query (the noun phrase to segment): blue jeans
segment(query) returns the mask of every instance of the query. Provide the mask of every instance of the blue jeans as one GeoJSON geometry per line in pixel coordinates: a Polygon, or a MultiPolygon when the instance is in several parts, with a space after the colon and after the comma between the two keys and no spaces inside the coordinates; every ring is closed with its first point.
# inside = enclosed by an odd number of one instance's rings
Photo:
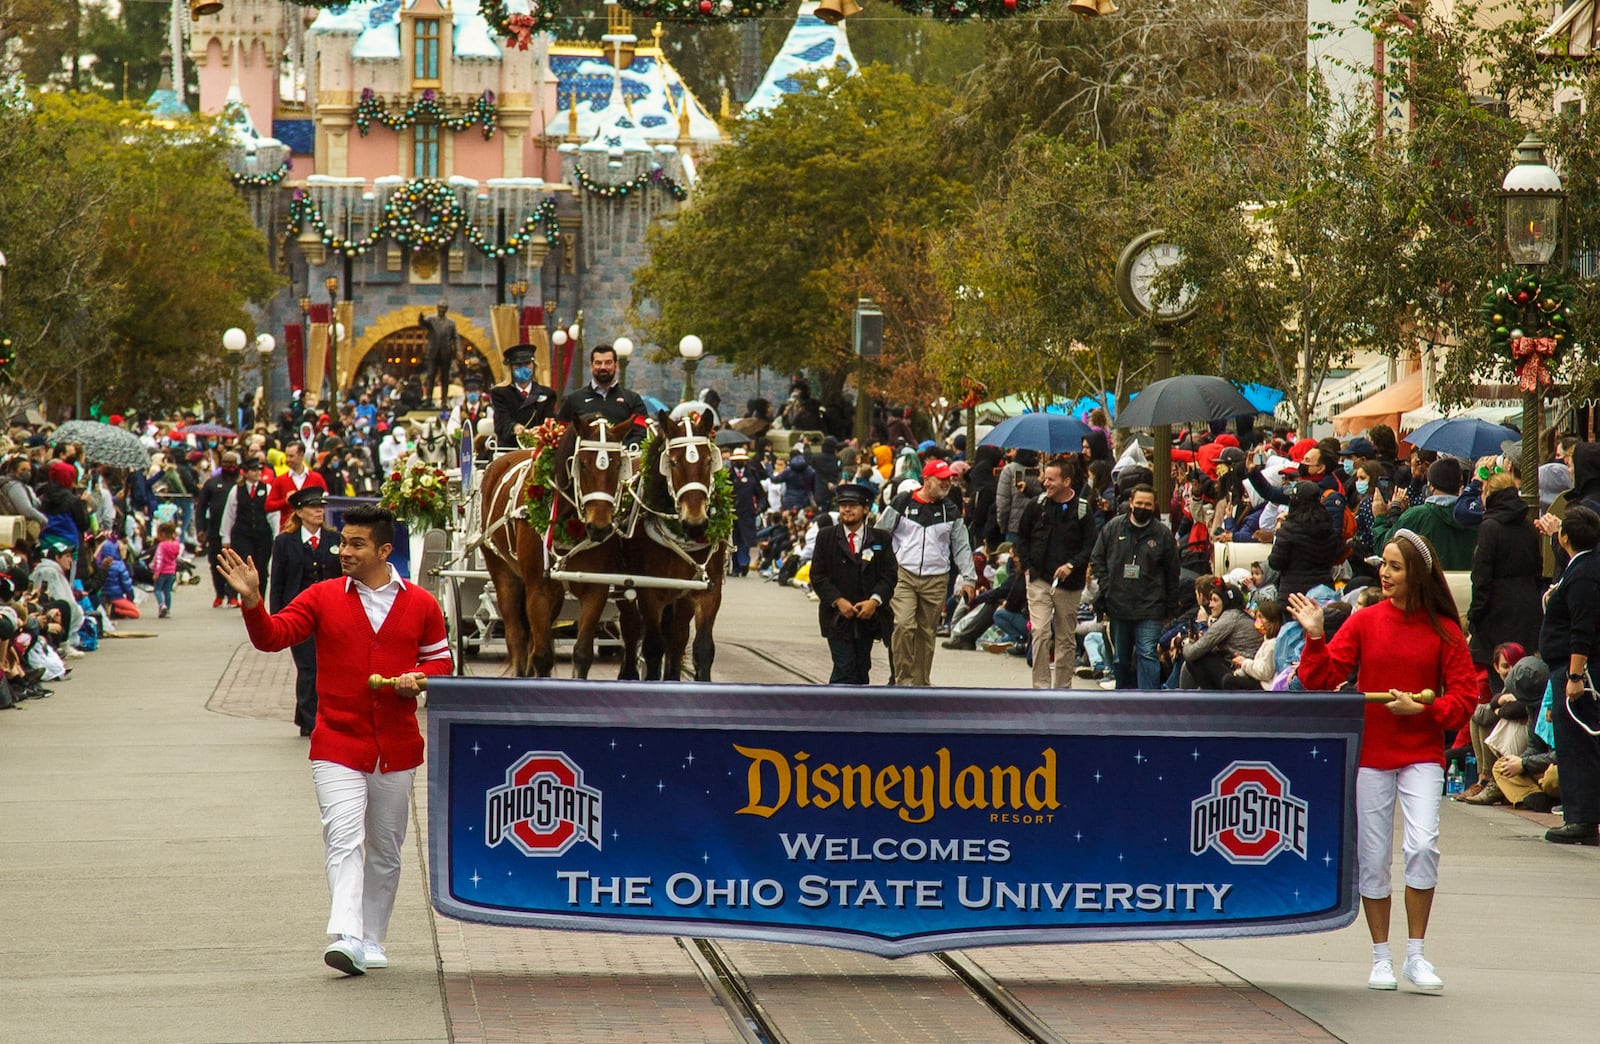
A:
{"type": "Polygon", "coordinates": [[[1153,691],[1160,689],[1160,666],[1157,651],[1162,622],[1158,620],[1136,620],[1109,618],[1108,625],[1113,651],[1113,671],[1118,689],[1135,689],[1153,691]]]}
{"type": "Polygon", "coordinates": [[[176,574],[161,574],[155,578],[154,587],[155,598],[158,608],[170,610],[174,585],[176,578],[176,574]]]}
{"type": "Polygon", "coordinates": [[[1103,633],[1096,631],[1083,635],[1083,645],[1091,668],[1096,671],[1109,671],[1106,637],[1103,633]]]}
{"type": "Polygon", "coordinates": [[[841,639],[831,637],[827,639],[832,661],[832,671],[829,681],[830,685],[870,685],[869,674],[873,646],[877,643],[877,638],[841,639]]]}
{"type": "Polygon", "coordinates": [[[1013,644],[1027,642],[1027,630],[1028,618],[1024,614],[1010,611],[999,607],[994,613],[993,622],[1013,644]]]}

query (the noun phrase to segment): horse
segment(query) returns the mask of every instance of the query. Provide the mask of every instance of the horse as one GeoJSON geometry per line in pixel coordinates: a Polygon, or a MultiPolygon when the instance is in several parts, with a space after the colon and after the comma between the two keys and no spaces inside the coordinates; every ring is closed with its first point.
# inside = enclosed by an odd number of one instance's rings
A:
{"type": "Polygon", "coordinates": [[[435,418],[429,418],[413,428],[415,448],[413,452],[417,460],[443,468],[455,466],[456,447],[447,434],[445,425],[435,418]]]}
{"type": "MultiPolygon", "coordinates": [[[[542,491],[552,501],[551,531],[541,533],[528,523],[524,504],[534,471],[535,450],[517,450],[497,456],[486,468],[480,485],[483,532],[480,539],[506,633],[510,662],[508,670],[518,676],[550,677],[554,666],[553,622],[562,605],[567,585],[549,576],[562,569],[609,573],[617,569],[620,541],[616,539],[615,512],[618,493],[627,483],[633,460],[613,433],[614,426],[599,417],[581,417],[566,430],[559,443],[542,451],[555,454],[550,478],[554,489],[542,491]],[[567,532],[568,519],[582,521],[579,543],[563,551],[557,537],[567,532]]],[[[580,603],[577,639],[573,651],[573,676],[586,679],[594,658],[595,637],[610,585],[570,582],[571,591],[580,603]]]]}
{"type": "Polygon", "coordinates": [[[620,681],[639,677],[634,632],[642,629],[645,678],[679,680],[691,623],[695,624],[694,671],[696,681],[709,681],[715,650],[713,630],[720,604],[727,551],[726,541],[706,542],[716,472],[722,467],[721,454],[714,442],[715,422],[710,414],[689,415],[674,421],[664,410],[656,418],[658,434],[641,466],[641,480],[631,532],[622,542],[622,561],[632,575],[710,582],[706,590],[639,588],[633,607],[623,606],[625,652],[620,681]]]}

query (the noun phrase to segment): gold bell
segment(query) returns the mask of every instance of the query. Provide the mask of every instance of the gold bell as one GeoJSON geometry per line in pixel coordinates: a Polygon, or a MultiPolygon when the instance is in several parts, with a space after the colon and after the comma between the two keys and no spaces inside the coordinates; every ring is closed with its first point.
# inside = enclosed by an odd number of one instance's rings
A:
{"type": "Polygon", "coordinates": [[[1087,17],[1096,17],[1115,13],[1119,10],[1111,0],[1073,0],[1068,6],[1069,10],[1079,15],[1087,17]]]}
{"type": "Polygon", "coordinates": [[[852,15],[859,13],[863,8],[854,0],[820,0],[814,15],[827,25],[835,25],[852,15]]]}
{"type": "Polygon", "coordinates": [[[189,5],[191,17],[196,18],[218,14],[222,11],[224,6],[221,0],[190,0],[189,5]]]}

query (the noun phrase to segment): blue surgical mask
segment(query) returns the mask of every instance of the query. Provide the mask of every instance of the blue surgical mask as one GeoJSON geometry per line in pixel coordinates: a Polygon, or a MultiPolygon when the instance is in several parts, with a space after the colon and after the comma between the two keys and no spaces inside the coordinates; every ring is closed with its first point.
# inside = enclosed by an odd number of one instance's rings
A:
{"type": "Polygon", "coordinates": [[[471,403],[476,403],[479,399],[480,396],[478,392],[468,392],[466,396],[467,401],[471,403]]]}
{"type": "Polygon", "coordinates": [[[533,368],[529,366],[517,366],[512,368],[511,372],[514,380],[519,383],[526,383],[532,380],[533,374],[533,368]]]}
{"type": "Polygon", "coordinates": [[[1356,492],[1363,495],[1367,493],[1370,485],[1369,481],[1364,479],[1358,479],[1355,483],[1356,492]]]}

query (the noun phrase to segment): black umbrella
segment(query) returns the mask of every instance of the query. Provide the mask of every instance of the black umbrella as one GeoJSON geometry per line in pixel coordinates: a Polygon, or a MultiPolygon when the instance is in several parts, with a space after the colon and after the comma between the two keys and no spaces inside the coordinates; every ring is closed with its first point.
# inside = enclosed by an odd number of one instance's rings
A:
{"type": "Polygon", "coordinates": [[[716,433],[714,441],[717,446],[725,448],[750,445],[754,441],[748,436],[734,428],[724,428],[716,433]]]}
{"type": "Polygon", "coordinates": [[[1219,377],[1200,375],[1181,375],[1152,383],[1143,390],[1116,415],[1115,423],[1118,428],[1151,427],[1197,421],[1219,420],[1242,415],[1255,415],[1258,411],[1231,382],[1219,377]]]}

